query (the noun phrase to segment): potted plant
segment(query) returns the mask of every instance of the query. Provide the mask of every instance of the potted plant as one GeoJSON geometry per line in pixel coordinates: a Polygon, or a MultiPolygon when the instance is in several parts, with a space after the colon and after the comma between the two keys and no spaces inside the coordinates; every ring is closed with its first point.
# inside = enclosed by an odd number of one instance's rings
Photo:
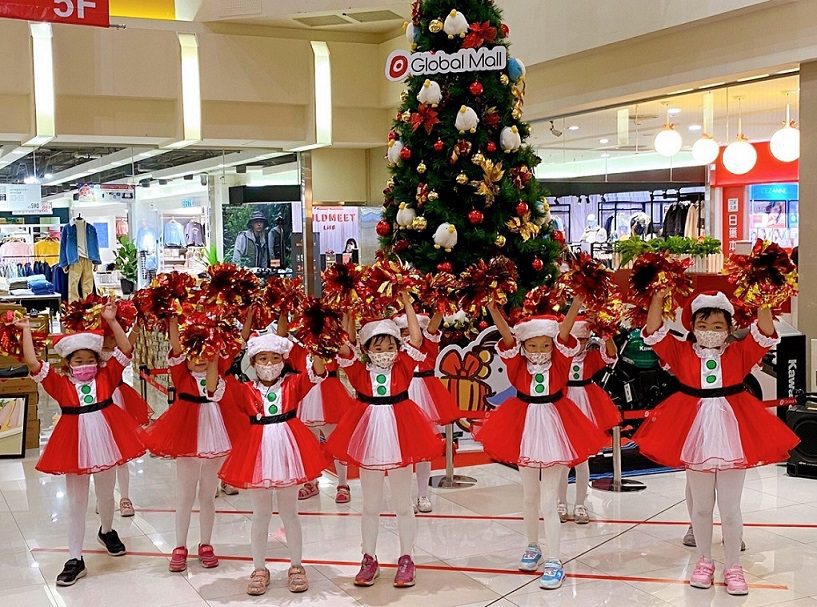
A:
{"type": "Polygon", "coordinates": [[[129,295],[133,293],[137,279],[137,251],[135,245],[131,239],[126,235],[122,235],[117,238],[120,246],[117,251],[114,263],[115,267],[120,273],[120,282],[123,295],[129,295]]]}

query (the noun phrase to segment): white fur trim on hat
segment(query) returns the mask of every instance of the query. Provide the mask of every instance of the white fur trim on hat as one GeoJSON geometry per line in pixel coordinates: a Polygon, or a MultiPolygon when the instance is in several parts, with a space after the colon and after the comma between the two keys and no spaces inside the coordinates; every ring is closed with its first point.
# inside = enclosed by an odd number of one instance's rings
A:
{"type": "Polygon", "coordinates": [[[558,335],[560,331],[559,323],[554,319],[533,318],[519,323],[514,327],[513,331],[517,339],[522,342],[535,337],[547,336],[555,339],[558,335]]]}
{"type": "Polygon", "coordinates": [[[81,332],[79,333],[65,335],[59,338],[54,345],[54,350],[61,358],[66,358],[76,351],[84,349],[91,350],[97,354],[101,353],[103,345],[103,335],[89,332],[81,332]]]}
{"type": "Polygon", "coordinates": [[[578,339],[587,338],[591,337],[592,329],[590,322],[583,320],[577,320],[574,324],[570,334],[578,339]]]}
{"type": "Polygon", "coordinates": [[[733,306],[725,294],[721,292],[718,292],[714,295],[701,294],[694,298],[691,305],[691,310],[693,315],[700,310],[706,308],[712,308],[727,311],[730,315],[734,315],[734,308],[733,306]]]}
{"type": "MultiPolygon", "coordinates": [[[[402,330],[408,328],[408,322],[406,314],[401,314],[393,319],[398,328],[402,330]]],[[[425,331],[428,327],[430,323],[430,319],[427,315],[421,314],[417,314],[417,319],[421,330],[425,331]]]]}
{"type": "Polygon", "coordinates": [[[248,338],[247,353],[250,359],[262,352],[269,352],[281,355],[285,358],[288,357],[293,347],[293,343],[288,339],[273,333],[268,333],[248,338]]]}
{"type": "Polygon", "coordinates": [[[398,325],[393,320],[379,320],[366,323],[361,329],[359,333],[359,342],[361,346],[365,346],[371,338],[380,335],[388,335],[393,337],[399,342],[401,339],[401,334],[398,325]]]}

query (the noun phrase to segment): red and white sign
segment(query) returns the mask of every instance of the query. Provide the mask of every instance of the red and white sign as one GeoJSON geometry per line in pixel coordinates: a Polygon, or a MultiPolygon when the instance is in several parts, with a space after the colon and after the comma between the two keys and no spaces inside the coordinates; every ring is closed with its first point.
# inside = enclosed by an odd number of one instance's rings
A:
{"type": "Polygon", "coordinates": [[[320,234],[320,250],[322,254],[330,252],[335,253],[351,252],[352,249],[360,249],[360,225],[358,208],[338,206],[339,207],[313,207],[313,231],[320,234]]]}
{"type": "Polygon", "coordinates": [[[31,21],[60,23],[91,26],[106,27],[110,26],[109,0],[15,0],[11,1],[0,1],[0,18],[18,19],[31,21]]]}

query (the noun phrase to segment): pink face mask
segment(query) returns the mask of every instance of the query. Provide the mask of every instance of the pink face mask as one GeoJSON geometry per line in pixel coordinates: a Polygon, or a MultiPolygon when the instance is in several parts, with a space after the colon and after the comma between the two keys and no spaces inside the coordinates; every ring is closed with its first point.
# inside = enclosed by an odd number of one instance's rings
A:
{"type": "Polygon", "coordinates": [[[81,365],[70,368],[71,375],[77,380],[81,382],[88,382],[94,379],[98,372],[98,364],[89,364],[87,365],[81,365]]]}

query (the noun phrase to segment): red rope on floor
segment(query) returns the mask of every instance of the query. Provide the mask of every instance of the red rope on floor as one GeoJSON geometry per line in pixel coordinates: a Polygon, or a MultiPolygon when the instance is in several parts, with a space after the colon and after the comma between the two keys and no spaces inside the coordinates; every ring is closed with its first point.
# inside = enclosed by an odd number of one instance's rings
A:
{"type": "Polygon", "coordinates": [[[168,388],[164,386],[156,381],[151,377],[152,373],[151,372],[145,373],[144,371],[140,371],[140,378],[161,393],[166,396],[168,395],[168,388]]]}

